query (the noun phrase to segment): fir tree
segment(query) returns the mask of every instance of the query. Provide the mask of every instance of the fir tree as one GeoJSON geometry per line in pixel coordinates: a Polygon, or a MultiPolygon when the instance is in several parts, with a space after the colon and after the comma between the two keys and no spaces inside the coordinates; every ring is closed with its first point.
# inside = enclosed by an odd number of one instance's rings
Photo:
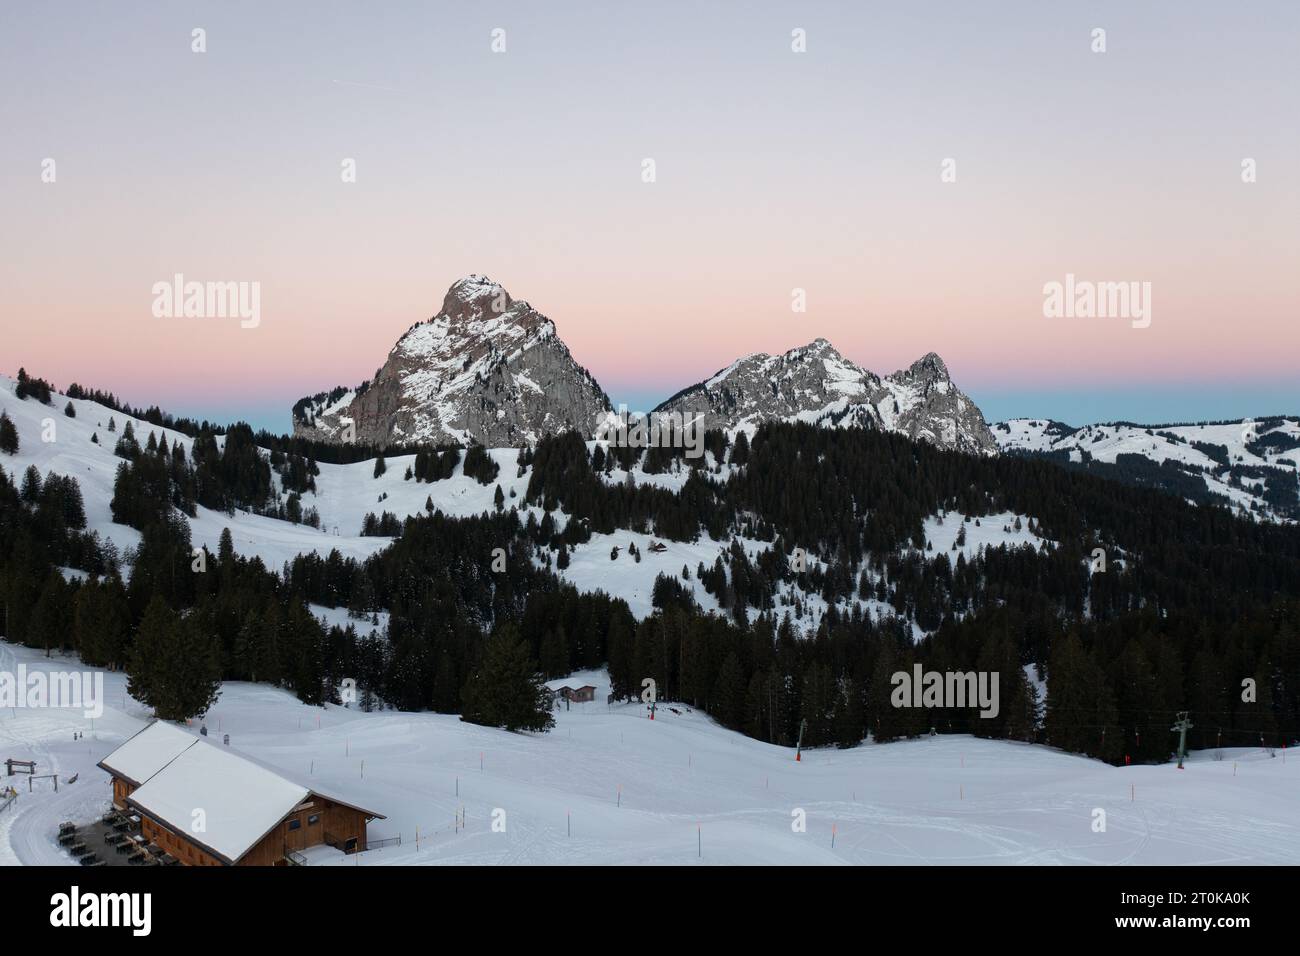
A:
{"type": "Polygon", "coordinates": [[[128,665],[128,693],[152,707],[159,718],[167,720],[185,720],[206,712],[219,696],[221,677],[220,663],[216,643],[207,631],[199,615],[192,613],[183,618],[171,609],[160,596],[155,595],[146,609],[136,634],[128,665]]]}
{"type": "Polygon", "coordinates": [[[548,695],[525,643],[519,638],[517,628],[512,624],[501,625],[486,642],[481,662],[465,686],[462,694],[463,704],[462,721],[489,726],[497,726],[513,731],[523,730],[546,731],[554,725],[548,695]]]}
{"type": "Polygon", "coordinates": [[[41,498],[43,487],[41,475],[35,465],[29,465],[24,473],[20,493],[22,500],[29,504],[35,505],[41,498]]]}
{"type": "Polygon", "coordinates": [[[16,454],[19,449],[19,438],[15,426],[5,411],[0,413],[0,451],[11,455],[16,454]]]}
{"type": "Polygon", "coordinates": [[[233,562],[235,555],[233,543],[233,538],[229,527],[223,527],[222,531],[219,538],[218,555],[218,560],[224,568],[233,562]]]}

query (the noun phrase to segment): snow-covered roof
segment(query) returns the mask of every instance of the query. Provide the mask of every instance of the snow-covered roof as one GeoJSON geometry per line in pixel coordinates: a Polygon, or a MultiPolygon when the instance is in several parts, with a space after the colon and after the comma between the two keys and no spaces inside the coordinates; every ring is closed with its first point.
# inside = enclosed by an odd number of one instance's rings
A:
{"type": "Polygon", "coordinates": [[[201,739],[172,724],[156,719],[99,762],[101,768],[128,779],[137,787],[127,799],[131,805],[232,864],[238,861],[297,806],[314,795],[382,819],[383,815],[288,778],[272,768],[201,739]]]}
{"type": "Polygon", "coordinates": [[[137,785],[147,781],[184,751],[197,742],[194,736],[171,724],[158,720],[149,724],[99,762],[100,767],[137,785]]]}
{"type": "Polygon", "coordinates": [[[308,798],[310,790],[224,749],[198,740],[129,796],[130,804],[232,863],[240,859],[298,805],[308,798]]]}

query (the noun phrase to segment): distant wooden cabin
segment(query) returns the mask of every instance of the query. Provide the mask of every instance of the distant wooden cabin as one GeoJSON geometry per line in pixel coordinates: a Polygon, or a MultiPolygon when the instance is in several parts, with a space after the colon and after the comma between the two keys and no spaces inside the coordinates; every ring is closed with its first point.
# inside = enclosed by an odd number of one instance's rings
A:
{"type": "Polygon", "coordinates": [[[572,686],[559,683],[553,683],[545,687],[549,702],[554,704],[560,700],[571,702],[589,702],[595,699],[596,688],[591,685],[572,686]]]}
{"type": "Polygon", "coordinates": [[[327,843],[348,854],[367,849],[367,823],[383,815],[293,781],[259,763],[194,736],[165,721],[153,721],[97,764],[112,777],[114,806],[140,815],[142,836],[187,865],[271,866],[287,864],[290,852],[327,843]]]}

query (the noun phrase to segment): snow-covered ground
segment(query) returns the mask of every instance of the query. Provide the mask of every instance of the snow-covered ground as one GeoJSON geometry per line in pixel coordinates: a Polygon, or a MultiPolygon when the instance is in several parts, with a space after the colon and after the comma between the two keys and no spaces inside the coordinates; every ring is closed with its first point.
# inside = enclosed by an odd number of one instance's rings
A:
{"type": "MultiPolygon", "coordinates": [[[[872,864],[1300,864],[1300,828],[1295,826],[1300,761],[1250,748],[1194,753],[1182,772],[1173,765],[1116,768],[1042,747],[957,736],[807,752],[797,764],[791,750],[747,739],[678,704],[660,706],[652,722],[641,705],[606,705],[607,680],[602,672],[583,672],[568,681],[598,685],[596,701],[556,712],[557,727],[546,735],[518,734],[464,724],[453,716],[309,707],[268,686],[229,682],[206,722],[211,731],[231,734],[231,748],[387,815],[369,828],[372,839],[401,835],[402,844],[344,858],[332,853],[312,854],[313,864],[872,864]],[[1106,832],[1093,832],[1096,809],[1106,811],[1106,832]],[[496,810],[504,811],[505,832],[491,829],[496,810]],[[793,830],[800,809],[806,814],[806,833],[793,830]]],[[[17,803],[0,816],[0,864],[72,864],[54,840],[60,820],[87,820],[107,807],[109,777],[94,764],[142,726],[148,711],[125,695],[123,674],[106,674],[106,712],[92,724],[80,711],[18,708],[0,713],[0,756],[37,760],[40,772],[61,773],[59,793],[44,779],[28,794],[25,777],[3,778],[21,789],[17,803]]],[[[76,663],[0,642],[0,670],[77,667],[76,663]]]]}
{"type": "MultiPolygon", "coordinates": [[[[447,479],[423,483],[404,478],[415,456],[388,457],[385,473],[375,478],[373,460],[347,464],[319,463],[315,492],[303,495],[303,509],[315,508],[321,519],[320,529],[241,511],[231,515],[199,507],[197,517],[189,519],[194,544],[215,552],[223,529],[230,528],[236,552],[259,557],[274,572],[299,553],[339,551],[343,556],[362,559],[387,547],[392,539],[358,534],[367,513],[391,512],[399,518],[427,513],[430,506],[450,516],[470,516],[493,512],[496,486],[501,486],[506,508],[518,507],[522,520],[544,517],[541,508],[523,506],[530,472],[519,475],[519,450],[507,448],[487,451],[500,468],[497,478],[487,486],[464,474],[462,461],[447,479]]],[[[189,450],[189,436],[125,416],[90,401],[72,400],[77,417],[65,417],[66,396],[55,394],[52,406],[15,398],[13,381],[0,376],[0,406],[14,422],[20,438],[19,453],[0,462],[16,483],[29,465],[77,478],[82,490],[89,528],[124,551],[139,544],[140,534],[128,526],[113,523],[110,506],[119,459],[112,450],[129,419],[142,446],[151,434],[189,450]],[[112,418],[116,432],[106,430],[112,418]]],[[[571,551],[570,567],[555,572],[582,591],[601,591],[625,599],[636,618],[649,616],[654,579],[663,572],[690,588],[702,609],[721,613],[717,600],[698,583],[698,564],[711,565],[731,544],[702,537],[694,542],[676,542],[653,535],[621,530],[611,535],[597,534],[571,551]],[[639,563],[626,550],[632,542],[642,554],[639,563]],[[656,540],[667,548],[658,554],[650,549],[656,540]],[[683,565],[690,570],[690,581],[680,578],[683,565]],[[609,558],[615,545],[621,549],[617,561],[609,558]]],[[[967,557],[985,545],[1039,543],[1028,531],[1002,533],[1016,516],[992,516],[967,526],[967,557]]],[[[786,584],[782,589],[781,614],[797,600],[806,613],[795,624],[799,630],[815,629],[827,606],[822,598],[786,584]]],[[[633,482],[679,492],[692,470],[678,462],[667,472],[650,474],[637,465],[630,474],[633,482]]],[[[352,623],[359,635],[386,630],[387,614],[380,613],[380,626],[347,618],[346,609],[312,608],[327,625],[352,623]]],[[[950,552],[960,519],[952,515],[943,527],[933,520],[926,526],[936,552],[950,552]]],[[[710,452],[705,473],[711,480],[724,481],[734,469],[725,464],[719,472],[710,452]]],[[[741,542],[751,561],[771,545],[746,539],[741,542]]],[[[877,617],[894,613],[887,606],[866,600],[863,607],[877,617]]],[[[603,480],[621,484],[630,477],[624,469],[614,469],[603,480]]],[[[558,509],[551,516],[561,530],[569,517],[558,509]]]]}
{"type": "MultiPolygon", "coordinates": [[[[655,579],[661,574],[674,578],[693,594],[700,608],[721,614],[717,599],[706,591],[699,581],[697,572],[700,562],[710,569],[721,554],[725,566],[730,542],[719,542],[705,536],[694,542],[676,542],[651,535],[619,530],[612,534],[593,533],[590,540],[571,549],[569,567],[555,572],[581,591],[592,592],[600,590],[626,600],[633,615],[639,620],[652,614],[652,592],[655,579]],[[635,545],[640,555],[639,563],[628,551],[628,545],[635,545]],[[665,549],[660,552],[651,551],[651,545],[657,541],[665,549]],[[690,571],[690,580],[682,580],[681,573],[684,566],[690,571]],[[618,558],[611,559],[613,547],[619,547],[618,558]]],[[[750,539],[739,539],[751,563],[772,545],[750,539]]]]}
{"type": "Polygon", "coordinates": [[[381,636],[387,633],[389,612],[373,612],[360,617],[352,617],[346,608],[331,608],[311,603],[308,607],[325,628],[338,627],[343,630],[351,626],[358,637],[381,636]]]}
{"type": "MultiPolygon", "coordinates": [[[[197,517],[188,518],[194,544],[215,553],[223,528],[230,528],[236,553],[246,556],[260,555],[269,569],[277,570],[297,554],[315,551],[323,555],[336,548],[344,557],[366,558],[391,544],[391,538],[359,535],[366,513],[390,512],[400,517],[426,513],[430,499],[435,509],[456,517],[494,511],[495,485],[500,483],[508,507],[518,506],[524,519],[532,509],[540,520],[541,510],[521,507],[528,476],[518,477],[518,449],[494,449],[488,452],[501,468],[497,481],[486,486],[463,474],[463,462],[448,479],[427,484],[403,478],[415,456],[386,458],[387,471],[376,479],[373,460],[341,465],[320,463],[315,492],[303,495],[303,509],[316,508],[321,518],[321,529],[242,511],[231,515],[199,507],[197,517]]],[[[53,405],[43,405],[32,398],[17,400],[14,380],[0,376],[0,408],[13,420],[21,442],[18,454],[0,459],[0,464],[17,484],[28,467],[34,464],[43,476],[51,471],[76,478],[82,491],[89,529],[114,542],[121,552],[140,544],[139,531],[113,522],[110,506],[117,467],[122,461],[112,450],[129,420],[142,448],[152,433],[172,446],[179,441],[188,454],[193,440],[186,435],[132,418],[90,401],[71,400],[77,417],[65,417],[66,395],[54,394],[53,405]],[[116,424],[115,432],[108,432],[110,419],[116,424]]]]}
{"type": "Polygon", "coordinates": [[[1195,473],[1202,472],[1209,491],[1226,496],[1233,506],[1247,511],[1256,505],[1264,515],[1270,515],[1268,504],[1255,492],[1258,479],[1244,479],[1239,488],[1229,483],[1226,466],[1192,444],[1223,446],[1231,465],[1272,468],[1290,472],[1293,477],[1300,466],[1300,448],[1255,454],[1249,446],[1259,438],[1274,435],[1290,440],[1300,439],[1300,420],[1289,417],[1278,422],[1246,420],[1222,424],[1154,426],[1150,427],[1121,424],[1095,424],[1076,429],[1045,419],[1014,419],[991,427],[1001,450],[1041,452],[1068,451],[1072,461],[1082,461],[1082,451],[1098,462],[1115,463],[1120,454],[1139,454],[1155,462],[1172,461],[1188,466],[1195,473]]]}
{"type": "MultiPolygon", "coordinates": [[[[88,528],[123,551],[138,546],[141,534],[131,527],[113,523],[110,505],[117,468],[123,461],[114,454],[114,447],[129,421],[142,448],[151,432],[171,446],[180,441],[188,456],[193,440],[186,435],[120,414],[96,403],[55,394],[52,407],[32,399],[17,400],[12,379],[0,377],[0,407],[15,424],[21,446],[15,456],[5,455],[0,464],[17,484],[28,467],[34,464],[43,476],[52,471],[75,478],[82,489],[88,528]],[[70,400],[77,417],[67,417],[63,410],[70,400]],[[111,420],[116,431],[107,430],[111,420]]],[[[242,511],[230,515],[200,507],[196,517],[188,519],[195,547],[205,546],[215,554],[223,528],[230,528],[236,552],[246,556],[259,555],[270,569],[277,569],[297,554],[315,551],[325,554],[336,548],[345,556],[363,559],[389,545],[389,538],[359,536],[366,511],[381,512],[386,506],[375,501],[390,475],[371,480],[376,489],[360,491],[362,471],[369,477],[374,464],[323,466],[316,482],[336,491],[337,497],[305,496],[304,507],[316,506],[322,515],[322,530],[242,511]]],[[[401,483],[400,469],[395,478],[401,483]]]]}
{"type": "Polygon", "coordinates": [[[1012,548],[1028,545],[1038,548],[1050,542],[1030,529],[1030,517],[1007,512],[987,515],[972,515],[968,521],[962,514],[943,511],[927,519],[924,528],[927,542],[933,547],[933,557],[946,552],[954,562],[958,553],[962,553],[969,562],[985,549],[1005,546],[1012,548]],[[964,528],[965,534],[964,543],[959,546],[957,540],[964,528]]]}

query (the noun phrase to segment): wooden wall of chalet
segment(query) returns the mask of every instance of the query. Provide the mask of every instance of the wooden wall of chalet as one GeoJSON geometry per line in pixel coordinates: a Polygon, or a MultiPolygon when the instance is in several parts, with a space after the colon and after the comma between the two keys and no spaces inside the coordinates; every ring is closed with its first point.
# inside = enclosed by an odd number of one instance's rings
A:
{"type": "Polygon", "coordinates": [[[240,861],[240,865],[273,865],[284,858],[286,850],[300,850],[325,843],[327,833],[341,842],[355,838],[357,851],[366,850],[366,814],[312,793],[306,802],[282,821],[240,861]]]}
{"type": "MultiPolygon", "coordinates": [[[[358,852],[366,849],[367,816],[360,811],[311,793],[307,801],[282,821],[237,862],[241,866],[284,866],[286,851],[299,850],[325,843],[327,832],[341,844],[350,839],[356,840],[355,848],[358,852]]],[[[194,843],[184,835],[176,833],[141,813],[141,833],[145,838],[178,859],[183,865],[204,866],[225,865],[223,861],[194,843]]],[[[127,810],[125,799],[134,789],[127,781],[115,777],[113,781],[114,804],[127,810]]]]}
{"type": "MultiPolygon", "coordinates": [[[[286,850],[300,850],[325,843],[325,833],[340,840],[355,839],[357,851],[366,850],[366,815],[360,811],[312,794],[304,804],[284,819],[238,861],[239,866],[269,866],[284,865],[286,850]]],[[[196,845],[183,835],[177,834],[142,815],[141,831],[144,836],[186,865],[224,865],[224,862],[196,845]]]]}
{"type": "Polygon", "coordinates": [[[225,865],[222,861],[185,838],[176,834],[150,819],[142,815],[141,822],[141,833],[147,841],[155,844],[179,860],[182,864],[192,866],[216,866],[225,865]]]}

